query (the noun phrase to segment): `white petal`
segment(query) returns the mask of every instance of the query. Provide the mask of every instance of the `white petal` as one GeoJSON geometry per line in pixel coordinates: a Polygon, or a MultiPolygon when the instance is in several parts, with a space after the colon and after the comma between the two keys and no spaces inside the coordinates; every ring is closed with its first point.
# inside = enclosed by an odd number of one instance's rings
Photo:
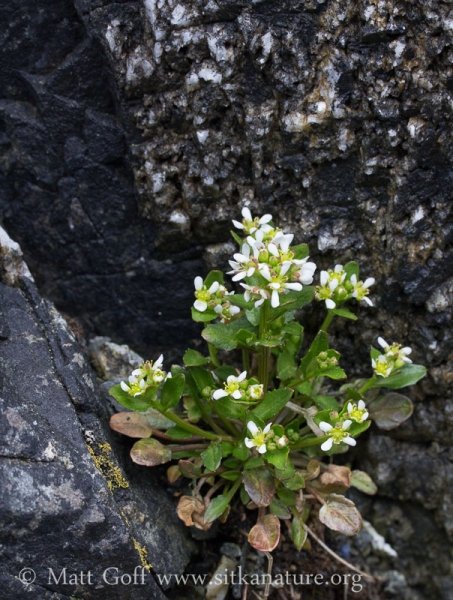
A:
{"type": "Polygon", "coordinates": [[[219,304],[214,307],[214,311],[218,314],[222,313],[223,312],[223,308],[222,305],[219,304]]]}
{"type": "Polygon", "coordinates": [[[403,354],[408,355],[412,353],[412,349],[409,347],[403,347],[400,352],[403,354]]]}
{"type": "Polygon", "coordinates": [[[347,410],[349,414],[353,409],[353,405],[350,401],[347,406],[347,410]]]}
{"type": "Polygon", "coordinates": [[[261,306],[264,302],[265,299],[263,297],[262,299],[257,301],[256,303],[255,301],[255,307],[257,308],[261,306]]]}
{"type": "Polygon", "coordinates": [[[256,435],[258,433],[259,429],[256,424],[252,421],[250,421],[247,423],[247,427],[250,432],[252,435],[256,435]]]}
{"type": "Polygon", "coordinates": [[[274,282],[269,284],[269,287],[274,290],[278,290],[281,289],[282,286],[281,285],[279,282],[274,282]]]}
{"type": "Polygon", "coordinates": [[[245,228],[243,224],[235,220],[232,220],[234,226],[239,229],[243,229],[245,228]]]}
{"type": "Polygon", "coordinates": [[[259,220],[260,225],[268,223],[273,219],[272,215],[268,214],[264,214],[259,220]]]}
{"type": "Polygon", "coordinates": [[[219,289],[220,285],[218,281],[214,281],[210,287],[208,291],[212,294],[217,292],[219,289]]]}
{"type": "Polygon", "coordinates": [[[232,278],[232,281],[239,281],[243,279],[248,276],[247,273],[248,272],[243,271],[238,273],[232,278]]]}
{"type": "Polygon", "coordinates": [[[403,356],[402,359],[405,363],[409,363],[408,364],[413,362],[412,360],[405,356],[403,356]]]}
{"type": "Polygon", "coordinates": [[[247,270],[246,275],[247,277],[251,277],[255,271],[255,267],[251,267],[247,270]]]}
{"type": "Polygon", "coordinates": [[[154,370],[160,367],[163,363],[163,354],[161,354],[157,360],[153,363],[153,370],[154,370]]]}
{"type": "Polygon", "coordinates": [[[198,291],[198,290],[202,289],[203,285],[203,279],[199,276],[197,276],[194,280],[195,289],[198,291]]]}
{"type": "Polygon", "coordinates": [[[352,423],[352,421],[348,419],[342,423],[342,426],[343,430],[347,430],[352,423]]]}
{"type": "Polygon", "coordinates": [[[194,302],[194,306],[198,311],[203,312],[207,309],[207,304],[205,301],[197,300],[194,302]]]}
{"type": "Polygon", "coordinates": [[[346,436],[342,441],[350,446],[355,446],[357,442],[356,441],[355,439],[349,436],[346,436]]]}
{"type": "Polygon", "coordinates": [[[215,400],[228,396],[228,394],[225,390],[221,389],[219,389],[215,391],[214,390],[213,397],[215,400]]]}
{"type": "Polygon", "coordinates": [[[329,279],[329,276],[327,271],[321,271],[320,276],[320,282],[322,286],[325,286],[327,283],[329,279]]]}
{"type": "Polygon", "coordinates": [[[274,257],[278,257],[279,255],[278,249],[277,248],[275,244],[271,243],[268,245],[268,249],[269,251],[274,257]]]}
{"type": "Polygon", "coordinates": [[[261,228],[261,230],[256,231],[255,238],[258,243],[260,243],[262,242],[264,237],[264,233],[261,228]]]}
{"type": "Polygon", "coordinates": [[[303,272],[299,278],[299,281],[304,285],[310,285],[313,281],[313,275],[309,274],[303,274],[303,272]]]}
{"type": "Polygon", "coordinates": [[[327,308],[330,309],[334,309],[336,307],[336,303],[331,299],[326,299],[325,302],[327,308]]]}
{"type": "Polygon", "coordinates": [[[274,229],[271,225],[266,224],[262,224],[260,230],[261,231],[264,233],[268,233],[274,229]]]}
{"type": "Polygon", "coordinates": [[[282,275],[282,276],[286,274],[290,268],[292,263],[290,262],[292,261],[287,261],[283,263],[281,268],[280,271],[280,275],[282,275]]]}
{"type": "Polygon", "coordinates": [[[335,265],[334,271],[337,272],[341,272],[343,269],[343,265],[339,264],[335,265]]]}
{"type": "Polygon", "coordinates": [[[264,454],[266,452],[267,448],[266,449],[266,444],[262,444],[258,449],[258,451],[260,454],[264,454]]]}
{"type": "Polygon", "coordinates": [[[352,274],[350,278],[351,284],[352,282],[354,286],[355,285],[357,284],[357,278],[356,274],[352,274]]]}
{"type": "Polygon", "coordinates": [[[382,337],[378,337],[378,339],[377,340],[379,345],[384,349],[385,349],[389,347],[389,345],[382,337]]]}
{"type": "Polygon", "coordinates": [[[261,267],[260,268],[260,272],[261,274],[266,280],[271,281],[271,276],[268,265],[266,264],[265,264],[261,267]]]}
{"type": "Polygon", "coordinates": [[[247,372],[248,371],[244,371],[237,377],[237,381],[240,382],[242,382],[245,378],[246,380],[247,372]]]}
{"type": "Polygon", "coordinates": [[[368,411],[365,411],[362,417],[363,422],[364,421],[368,419],[369,413],[368,411]]]}
{"type": "Polygon", "coordinates": [[[249,208],[245,207],[244,207],[241,212],[243,217],[248,221],[253,221],[252,216],[250,211],[249,208]]]}
{"type": "Polygon", "coordinates": [[[121,384],[121,389],[126,392],[130,391],[130,387],[123,381],[121,381],[120,386],[121,384]]]}
{"type": "Polygon", "coordinates": [[[333,279],[333,280],[329,282],[329,288],[332,293],[338,286],[339,284],[339,282],[337,279],[333,279]]]}
{"type": "Polygon", "coordinates": [[[324,432],[328,432],[332,430],[334,428],[328,423],[323,421],[319,423],[319,428],[324,432]]]}
{"type": "Polygon", "coordinates": [[[321,445],[321,450],[325,451],[329,451],[332,447],[333,443],[333,439],[334,438],[330,437],[321,445]]]}
{"type": "Polygon", "coordinates": [[[366,279],[363,285],[364,288],[368,288],[375,283],[375,279],[371,277],[366,279]]]}
{"type": "Polygon", "coordinates": [[[231,396],[235,399],[237,400],[241,398],[242,396],[242,392],[239,390],[235,390],[231,396]]]}
{"type": "Polygon", "coordinates": [[[370,306],[373,306],[373,304],[371,300],[366,296],[362,299],[370,306]]]}
{"type": "Polygon", "coordinates": [[[279,305],[279,294],[277,290],[273,290],[272,292],[271,301],[271,305],[273,308],[277,308],[279,305]]]}
{"type": "Polygon", "coordinates": [[[230,313],[233,315],[239,314],[238,313],[242,310],[239,307],[232,305],[229,308],[230,313]]]}
{"type": "Polygon", "coordinates": [[[236,261],[239,263],[247,262],[248,261],[248,257],[240,253],[235,253],[233,257],[235,260],[236,261]]]}
{"type": "Polygon", "coordinates": [[[358,404],[358,408],[362,410],[366,407],[364,406],[366,406],[364,401],[363,400],[359,400],[358,404]]]}
{"type": "Polygon", "coordinates": [[[266,425],[264,429],[263,428],[263,433],[268,433],[271,427],[272,423],[268,423],[270,424],[266,425]]]}
{"type": "Polygon", "coordinates": [[[296,291],[300,291],[303,289],[301,284],[299,283],[286,283],[284,287],[288,289],[296,291]]]}
{"type": "Polygon", "coordinates": [[[245,443],[246,447],[251,448],[255,447],[256,445],[255,441],[251,439],[246,437],[244,440],[244,445],[245,443]]]}

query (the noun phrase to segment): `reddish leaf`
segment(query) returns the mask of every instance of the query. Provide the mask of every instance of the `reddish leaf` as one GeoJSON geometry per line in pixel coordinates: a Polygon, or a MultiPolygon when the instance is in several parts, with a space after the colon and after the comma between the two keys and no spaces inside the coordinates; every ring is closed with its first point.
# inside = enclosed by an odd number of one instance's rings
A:
{"type": "Polygon", "coordinates": [[[275,549],[278,544],[280,537],[280,521],[277,516],[270,514],[265,516],[263,520],[257,523],[250,531],[248,537],[248,541],[252,547],[260,551],[266,552],[270,552],[275,549]]]}
{"type": "Polygon", "coordinates": [[[131,412],[121,412],[112,416],[110,420],[110,426],[113,430],[133,438],[147,438],[151,436],[152,430],[145,415],[143,414],[131,412]]]}
{"type": "Polygon", "coordinates": [[[331,529],[339,532],[345,535],[350,536],[357,534],[360,530],[362,526],[362,517],[352,501],[338,494],[331,494],[327,499],[326,504],[322,506],[319,512],[319,520],[331,529]]]}
{"type": "Polygon", "coordinates": [[[142,439],[135,443],[131,450],[130,454],[133,461],[138,464],[146,466],[155,466],[171,461],[171,451],[166,447],[156,440],[151,438],[147,439],[142,439]]]}
{"type": "Polygon", "coordinates": [[[243,472],[243,481],[245,489],[253,502],[259,507],[264,506],[268,506],[271,502],[276,490],[273,477],[266,468],[263,467],[252,470],[247,470],[243,472]]]}

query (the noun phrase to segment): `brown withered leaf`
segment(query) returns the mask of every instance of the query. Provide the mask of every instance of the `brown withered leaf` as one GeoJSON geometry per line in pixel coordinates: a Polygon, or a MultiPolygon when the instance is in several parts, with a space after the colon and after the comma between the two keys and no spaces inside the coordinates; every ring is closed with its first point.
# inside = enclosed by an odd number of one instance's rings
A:
{"type": "Polygon", "coordinates": [[[327,467],[327,471],[321,475],[320,480],[323,485],[339,485],[345,487],[346,489],[350,487],[351,483],[351,471],[348,467],[329,464],[327,467]]]}
{"type": "Polygon", "coordinates": [[[110,427],[115,431],[133,438],[147,438],[151,436],[152,430],[145,415],[143,414],[132,412],[120,412],[112,416],[110,420],[110,427]]]}
{"type": "Polygon", "coordinates": [[[348,536],[356,535],[360,530],[362,526],[362,517],[352,501],[341,495],[335,494],[331,494],[327,499],[326,504],[322,506],[319,512],[319,518],[321,522],[331,529],[348,536]]]}
{"type": "Polygon", "coordinates": [[[212,525],[212,523],[204,523],[204,516],[206,508],[205,504],[201,498],[192,496],[182,496],[178,502],[177,511],[178,516],[184,522],[186,526],[194,526],[199,529],[207,531],[212,525]]]}
{"type": "Polygon", "coordinates": [[[244,471],[243,478],[244,487],[250,498],[258,507],[268,506],[271,502],[276,490],[273,477],[265,467],[259,467],[259,468],[244,471]]]}
{"type": "Polygon", "coordinates": [[[278,544],[280,537],[280,520],[276,515],[268,514],[251,529],[248,536],[248,541],[252,547],[260,551],[266,552],[270,552],[275,549],[278,544]]]}
{"type": "Polygon", "coordinates": [[[304,473],[305,480],[310,480],[315,479],[319,475],[321,467],[321,466],[318,460],[313,459],[308,462],[306,469],[306,473],[304,473]]]}
{"type": "Polygon", "coordinates": [[[181,475],[181,473],[178,465],[171,465],[167,470],[167,478],[169,482],[170,483],[174,483],[181,475]]]}
{"type": "Polygon", "coordinates": [[[148,438],[146,439],[142,439],[135,443],[131,450],[130,454],[133,461],[138,464],[146,466],[156,466],[170,461],[172,456],[171,450],[153,438],[148,438]]]}

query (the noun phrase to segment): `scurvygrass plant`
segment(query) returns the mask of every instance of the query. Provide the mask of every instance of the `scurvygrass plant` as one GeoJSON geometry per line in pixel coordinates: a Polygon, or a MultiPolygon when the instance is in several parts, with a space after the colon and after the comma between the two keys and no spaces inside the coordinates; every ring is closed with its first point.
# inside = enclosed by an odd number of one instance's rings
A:
{"type": "Polygon", "coordinates": [[[340,353],[330,346],[328,330],[333,318],[358,319],[349,306],[362,301],[372,306],[369,294],[374,278],[360,279],[359,266],[354,261],[320,273],[319,285],[312,285],[316,268],[305,244],[291,246],[294,236],[274,226],[271,215],[253,218],[248,207],[242,210],[243,221],[232,221],[242,235],[231,232],[239,247],[229,264],[236,288],[228,291],[222,272],[216,271],[195,278],[195,300],[192,309],[192,319],[205,325],[201,335],[207,343],[208,355],[189,348],[183,358],[183,366],[173,365],[168,373],[164,369],[162,356],[134,370],[128,380],[109,389],[112,396],[131,412],[118,413],[111,418],[112,429],[138,439],[131,451],[132,460],[141,465],[153,466],[169,463],[168,478],[172,482],[181,477],[190,479],[192,494],[180,497],[177,514],[187,524],[207,531],[216,519],[224,522],[236,500],[257,513],[257,522],[249,534],[249,542],[255,548],[269,553],[278,545],[281,521],[288,521],[291,538],[298,551],[307,544],[307,521],[311,514],[333,530],[352,536],[361,529],[361,517],[354,503],[343,495],[351,485],[372,495],[377,489],[366,473],[333,464],[331,456],[349,451],[373,420],[379,428],[394,429],[412,414],[412,404],[408,397],[391,391],[414,384],[425,374],[425,367],[411,363],[410,348],[378,338],[379,349],[371,347],[370,378],[346,382],[347,374],[340,365],[340,353]],[[304,340],[304,327],[298,320],[305,306],[314,301],[327,312],[320,330],[312,340],[304,340]]]}

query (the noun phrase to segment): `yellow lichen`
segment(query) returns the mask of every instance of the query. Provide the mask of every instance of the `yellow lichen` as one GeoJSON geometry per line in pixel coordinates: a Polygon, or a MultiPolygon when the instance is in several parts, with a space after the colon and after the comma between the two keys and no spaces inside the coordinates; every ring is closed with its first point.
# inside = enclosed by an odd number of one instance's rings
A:
{"type": "Polygon", "coordinates": [[[100,453],[97,453],[91,446],[87,444],[90,453],[97,468],[101,473],[105,479],[110,490],[111,491],[118,488],[128,488],[129,484],[124,477],[120,468],[113,464],[110,458],[110,455],[112,450],[110,444],[105,443],[98,445],[100,453]]]}
{"type": "Polygon", "coordinates": [[[153,568],[151,564],[148,562],[147,557],[147,551],[145,546],[140,546],[139,542],[133,538],[132,539],[135,548],[139,555],[142,564],[144,568],[145,568],[149,571],[153,568]]]}

